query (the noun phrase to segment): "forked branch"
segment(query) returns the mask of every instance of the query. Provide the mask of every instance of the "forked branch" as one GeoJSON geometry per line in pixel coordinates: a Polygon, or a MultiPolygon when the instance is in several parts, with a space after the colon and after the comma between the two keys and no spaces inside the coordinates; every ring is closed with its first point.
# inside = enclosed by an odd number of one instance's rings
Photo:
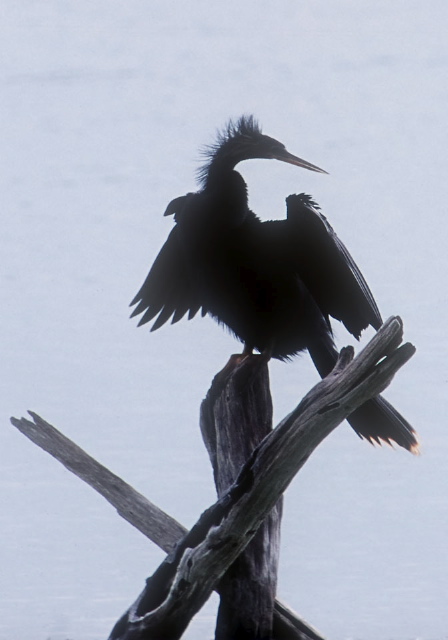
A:
{"type": "MultiPolygon", "coordinates": [[[[416,351],[409,343],[399,346],[402,339],[402,322],[396,317],[388,320],[359,355],[354,360],[352,348],[343,349],[334,371],[312,389],[294,411],[288,416],[264,439],[244,466],[235,483],[222,498],[205,512],[189,533],[181,525],[92,458],[36,414],[29,412],[35,421],[11,419],[12,424],[39,446],[47,451],[106,498],[122,516],[170,554],[148,582],[144,591],[116,625],[110,636],[111,640],[179,638],[195,613],[201,608],[228,568],[252,538],[260,524],[316,447],[345,417],[366,400],[379,394],[387,387],[396,372],[416,351]]],[[[283,635],[275,635],[275,639],[320,640],[320,636],[277,602],[275,611],[276,627],[283,635]]],[[[239,367],[255,366],[250,359],[239,367]]]]}

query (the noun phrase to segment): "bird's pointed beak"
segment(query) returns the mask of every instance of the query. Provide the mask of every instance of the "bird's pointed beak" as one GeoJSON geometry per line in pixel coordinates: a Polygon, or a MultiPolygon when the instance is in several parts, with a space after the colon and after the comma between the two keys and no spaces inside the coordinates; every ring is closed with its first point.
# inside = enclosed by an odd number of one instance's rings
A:
{"type": "Polygon", "coordinates": [[[328,175],[328,172],[298,157],[297,157],[285,150],[279,154],[275,156],[275,159],[304,168],[309,170],[328,175]]]}

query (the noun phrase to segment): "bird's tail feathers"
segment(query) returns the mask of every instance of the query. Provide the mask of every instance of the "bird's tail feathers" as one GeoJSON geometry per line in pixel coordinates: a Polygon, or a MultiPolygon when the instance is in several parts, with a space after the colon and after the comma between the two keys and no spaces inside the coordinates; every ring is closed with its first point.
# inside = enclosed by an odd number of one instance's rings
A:
{"type": "Polygon", "coordinates": [[[369,440],[372,444],[385,442],[390,445],[396,444],[404,448],[414,454],[418,454],[418,442],[414,430],[407,420],[382,396],[378,396],[366,402],[348,417],[347,419],[350,424],[359,437],[369,440]]]}
{"type": "MultiPolygon", "coordinates": [[[[366,439],[373,444],[380,444],[384,442],[390,445],[394,443],[414,454],[418,453],[418,443],[414,429],[404,417],[382,396],[378,396],[366,402],[353,412],[347,419],[354,430],[360,438],[366,439]]],[[[321,377],[328,375],[335,365],[338,357],[338,352],[334,344],[331,334],[327,333],[326,335],[320,335],[318,339],[310,340],[308,348],[312,359],[321,377]]]]}

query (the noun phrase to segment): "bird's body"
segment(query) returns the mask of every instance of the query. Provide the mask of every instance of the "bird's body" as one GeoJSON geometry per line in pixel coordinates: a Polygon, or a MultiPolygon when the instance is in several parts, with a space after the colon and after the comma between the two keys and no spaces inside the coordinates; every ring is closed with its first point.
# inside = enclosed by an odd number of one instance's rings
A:
{"type": "Polygon", "coordinates": [[[286,359],[307,348],[306,333],[308,324],[313,331],[320,326],[326,333],[330,328],[315,304],[298,272],[297,258],[298,254],[290,233],[290,224],[288,220],[263,222],[249,211],[243,222],[236,227],[225,225],[209,219],[201,220],[197,213],[202,210],[200,201],[203,194],[189,198],[183,210],[177,217],[176,243],[185,263],[189,265],[190,287],[195,289],[205,311],[230,329],[246,346],[246,352],[255,349],[261,352],[269,350],[272,357],[286,359]]]}
{"type": "MultiPolygon", "coordinates": [[[[321,376],[327,375],[334,366],[338,354],[332,336],[330,316],[340,320],[356,338],[369,324],[377,330],[382,322],[376,303],[362,275],[348,252],[310,197],[303,194],[287,197],[287,219],[263,222],[249,209],[246,183],[234,168],[237,162],[251,158],[275,158],[316,171],[322,170],[288,153],[282,144],[262,134],[254,119],[242,117],[235,125],[231,123],[209,152],[210,160],[202,171],[202,190],[175,199],[168,206],[165,215],[174,215],[176,224],[132,304],[138,304],[132,315],[144,313],[139,325],[157,317],[152,329],[157,329],[169,319],[177,323],[187,312],[190,319],[201,309],[203,315],[208,314],[227,327],[245,344],[245,354],[255,349],[271,357],[286,360],[307,348],[321,376]]],[[[394,441],[410,450],[416,443],[412,427],[380,396],[364,405],[348,418],[360,436],[373,440],[394,441]]]]}

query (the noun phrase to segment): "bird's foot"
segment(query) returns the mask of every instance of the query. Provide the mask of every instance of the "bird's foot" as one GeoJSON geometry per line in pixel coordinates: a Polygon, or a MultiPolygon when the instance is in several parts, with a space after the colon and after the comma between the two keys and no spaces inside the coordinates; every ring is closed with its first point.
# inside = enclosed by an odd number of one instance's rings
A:
{"type": "Polygon", "coordinates": [[[272,357],[273,352],[274,348],[274,344],[272,341],[260,354],[260,363],[264,365],[264,364],[268,364],[268,363],[272,357]]]}
{"type": "Polygon", "coordinates": [[[218,372],[217,376],[227,377],[240,365],[248,358],[249,358],[254,354],[250,353],[246,353],[244,351],[240,354],[232,354],[223,369],[218,372]]]}
{"type": "Polygon", "coordinates": [[[271,350],[267,350],[260,354],[253,354],[252,349],[245,347],[241,354],[235,354],[231,355],[228,361],[222,370],[215,376],[214,383],[221,385],[225,385],[232,376],[236,376],[238,380],[238,384],[245,385],[249,383],[253,378],[259,375],[260,370],[266,366],[271,356],[271,350]]]}

